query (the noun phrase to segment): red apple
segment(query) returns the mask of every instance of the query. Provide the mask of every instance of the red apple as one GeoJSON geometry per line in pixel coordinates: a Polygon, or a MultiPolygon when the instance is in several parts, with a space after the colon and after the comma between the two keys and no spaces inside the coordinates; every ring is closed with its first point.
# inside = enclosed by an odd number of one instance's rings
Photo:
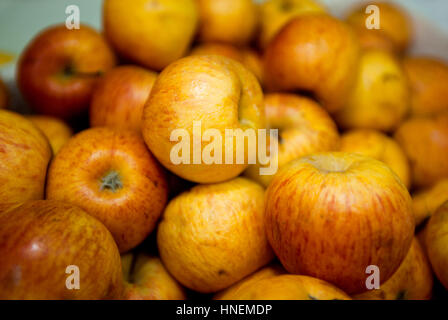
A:
{"type": "Polygon", "coordinates": [[[0,109],[7,107],[9,98],[9,94],[7,89],[5,85],[1,79],[0,80],[0,109]]]}
{"type": "Polygon", "coordinates": [[[383,283],[392,276],[404,259],[411,245],[414,232],[414,221],[411,198],[405,186],[394,172],[383,163],[372,158],[352,153],[335,152],[311,155],[292,162],[279,172],[274,178],[268,188],[266,196],[266,228],[269,241],[286,270],[291,273],[309,275],[330,282],[351,294],[366,291],[367,266],[376,265],[380,271],[380,279],[383,283]]]}
{"type": "Polygon", "coordinates": [[[101,74],[114,66],[116,62],[113,52],[100,34],[88,26],[82,25],[80,29],[69,30],[63,25],[57,25],[43,31],[35,37],[22,54],[18,64],[18,71],[17,75],[18,85],[25,98],[36,112],[67,119],[83,113],[88,108],[94,87],[101,74]]]}
{"type": "Polygon", "coordinates": [[[60,202],[40,200],[28,202],[16,209],[0,215],[0,299],[112,299],[121,297],[123,286],[120,257],[116,244],[106,227],[93,217],[77,207],[60,202]],[[79,289],[69,289],[67,281],[72,284],[69,277],[79,271],[79,289]],[[79,269],[68,269],[69,266],[75,266],[79,269]]]}
{"type": "Polygon", "coordinates": [[[49,168],[46,193],[48,199],[59,200],[77,205],[103,222],[113,235],[121,252],[125,252],[142,242],[154,228],[167,200],[167,185],[164,171],[146,147],[142,137],[133,131],[122,131],[110,128],[93,128],[80,133],[71,139],[59,152],[55,157],[49,168]]]}
{"type": "Polygon", "coordinates": [[[135,66],[121,66],[107,72],[98,84],[93,94],[90,110],[90,124],[92,127],[99,126],[110,126],[118,128],[125,128],[133,129],[140,132],[143,109],[157,77],[157,73],[135,66]]]}
{"type": "Polygon", "coordinates": [[[50,144],[41,131],[29,120],[19,114],[4,110],[0,110],[0,214],[9,209],[29,200],[39,200],[44,198],[45,182],[47,167],[52,155],[50,144]]]}

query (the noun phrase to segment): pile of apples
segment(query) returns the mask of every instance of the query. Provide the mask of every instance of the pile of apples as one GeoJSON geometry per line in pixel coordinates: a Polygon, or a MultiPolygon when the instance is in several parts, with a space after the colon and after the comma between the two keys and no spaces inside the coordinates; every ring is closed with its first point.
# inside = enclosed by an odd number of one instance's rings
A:
{"type": "MultiPolygon", "coordinates": [[[[404,9],[387,3],[377,3],[381,16],[381,29],[368,30],[365,25],[365,5],[353,9],[344,21],[331,16],[327,9],[314,0],[266,0],[260,5],[250,0],[104,0],[102,34],[85,25],[71,31],[64,25],[53,26],[39,33],[24,50],[17,65],[17,84],[34,115],[21,115],[9,110],[6,88],[0,83],[0,188],[0,299],[184,299],[194,296],[223,299],[431,299],[434,285],[448,287],[448,64],[431,57],[411,57],[406,54],[414,36],[411,21],[404,9]],[[224,135],[226,129],[279,129],[279,152],[270,154],[279,162],[279,172],[271,177],[258,174],[265,164],[172,163],[170,155],[177,142],[170,137],[174,129],[183,129],[192,135],[194,121],[201,121],[201,130],[214,129],[224,135]],[[370,270],[378,270],[381,284],[379,289],[368,288],[370,270]],[[66,285],[74,265],[79,271],[79,284],[74,288],[66,285]],[[90,127],[73,134],[73,129],[88,118],[90,127]]],[[[204,152],[208,141],[204,135],[200,151],[204,152]]]]}

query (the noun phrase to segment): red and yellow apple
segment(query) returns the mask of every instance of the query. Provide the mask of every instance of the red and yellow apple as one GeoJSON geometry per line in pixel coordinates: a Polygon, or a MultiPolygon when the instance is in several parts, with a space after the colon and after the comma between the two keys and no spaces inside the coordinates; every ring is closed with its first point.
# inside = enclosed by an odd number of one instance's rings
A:
{"type": "Polygon", "coordinates": [[[258,14],[256,4],[251,0],[197,0],[200,14],[200,24],[198,32],[198,37],[200,42],[220,42],[240,46],[249,44],[256,30],[258,23],[258,14]]]}
{"type": "Polygon", "coordinates": [[[371,31],[375,32],[379,31],[392,40],[396,51],[401,52],[405,51],[409,46],[413,39],[413,28],[411,20],[409,16],[402,7],[400,7],[395,4],[384,2],[370,2],[366,4],[359,5],[350,12],[347,18],[347,22],[355,28],[362,28],[366,29],[366,21],[370,14],[366,14],[367,5],[374,5],[378,7],[379,11],[378,13],[379,17],[379,29],[372,29],[371,31]]]}
{"type": "Polygon", "coordinates": [[[7,107],[9,99],[9,94],[8,90],[2,80],[0,78],[0,109],[3,109],[7,107]]]}
{"type": "Polygon", "coordinates": [[[448,239],[448,202],[445,202],[433,215],[430,219],[427,227],[426,238],[426,246],[429,258],[434,271],[437,277],[446,289],[448,289],[448,245],[447,247],[448,239]]]}
{"type": "Polygon", "coordinates": [[[263,94],[256,77],[248,70],[235,60],[216,55],[214,56],[191,56],[177,61],[170,65],[160,74],[155,83],[144,109],[142,128],[142,132],[147,145],[163,166],[182,178],[201,183],[221,182],[238,176],[248,165],[247,157],[250,150],[246,144],[225,143],[226,130],[248,129],[255,130],[265,127],[264,117],[263,94]],[[214,142],[207,142],[206,132],[213,133],[221,138],[221,144],[214,142]],[[243,155],[245,159],[241,164],[235,160],[238,154],[243,155]],[[209,150],[210,146],[214,146],[213,152],[209,150]],[[174,162],[173,155],[179,159],[174,162]]]}
{"type": "MultiPolygon", "coordinates": [[[[318,152],[331,151],[336,151],[339,147],[339,135],[337,127],[329,115],[320,105],[309,98],[294,94],[278,93],[271,93],[265,95],[264,101],[265,107],[267,128],[278,129],[279,138],[278,153],[274,153],[269,150],[270,158],[270,162],[274,161],[273,157],[277,157],[278,168],[281,168],[291,161],[306,155],[318,152]]],[[[272,179],[273,175],[260,175],[260,164],[250,166],[245,172],[246,176],[258,182],[267,187],[272,179]]]]}
{"type": "Polygon", "coordinates": [[[344,133],[341,137],[341,146],[340,151],[357,153],[380,160],[389,166],[398,176],[408,189],[411,187],[410,174],[410,166],[407,158],[404,152],[398,143],[393,139],[378,131],[365,129],[360,129],[358,130],[354,130],[344,133]]]}
{"type": "Polygon", "coordinates": [[[395,129],[402,121],[409,111],[409,102],[410,96],[406,76],[400,63],[393,55],[387,52],[379,50],[364,51],[361,56],[360,65],[356,84],[347,101],[343,108],[336,113],[335,118],[337,122],[342,128],[349,129],[374,129],[388,132],[395,129]]]}
{"type": "Polygon", "coordinates": [[[142,253],[138,253],[133,258],[133,254],[128,254],[122,259],[125,281],[124,299],[131,300],[186,300],[186,293],[182,286],[169,274],[159,258],[142,253]],[[133,260],[131,269],[129,265],[129,255],[133,260]]]}
{"type": "Polygon", "coordinates": [[[344,106],[348,99],[356,79],[359,56],[359,46],[353,31],[344,23],[330,16],[323,14],[301,15],[293,19],[283,27],[267,47],[265,54],[265,79],[266,87],[272,91],[303,91],[311,93],[317,98],[328,111],[334,112],[344,106]]]}
{"type": "Polygon", "coordinates": [[[328,282],[312,277],[301,275],[278,275],[271,277],[262,279],[251,283],[237,292],[222,297],[221,300],[352,300],[348,295],[328,282]]]}
{"type": "Polygon", "coordinates": [[[285,25],[293,18],[304,14],[323,13],[327,12],[326,8],[316,1],[314,0],[267,0],[262,3],[260,7],[260,17],[261,22],[259,38],[259,44],[261,48],[266,48],[269,43],[281,29],[285,25]]]}
{"type": "Polygon", "coordinates": [[[264,191],[262,187],[255,183],[243,178],[237,178],[223,183],[196,186],[171,200],[165,210],[158,228],[157,241],[161,260],[168,270],[180,283],[189,288],[202,293],[210,293],[225,289],[267,264],[274,256],[266,238],[264,214],[264,191]]]}
{"type": "Polygon", "coordinates": [[[32,121],[34,125],[38,127],[42,131],[49,141],[54,155],[56,154],[66,142],[72,137],[73,133],[72,129],[63,121],[59,119],[50,116],[32,115],[27,118],[32,121]]]}
{"type": "Polygon", "coordinates": [[[428,187],[440,180],[444,178],[448,178],[448,112],[440,115],[409,119],[402,124],[395,133],[394,137],[401,146],[406,154],[411,165],[412,181],[415,187],[428,187]]]}
{"type": "Polygon", "coordinates": [[[411,245],[414,232],[414,221],[411,198],[405,186],[394,172],[382,162],[359,154],[338,152],[311,155],[291,162],[275,176],[268,188],[266,196],[266,228],[269,241],[274,251],[287,271],[296,274],[309,275],[332,283],[350,294],[366,292],[367,266],[374,265],[379,268],[382,283],[388,280],[396,271],[404,259],[411,245]]]}
{"type": "Polygon", "coordinates": [[[448,110],[448,65],[444,62],[435,58],[427,57],[408,57],[403,60],[403,64],[409,83],[411,90],[411,115],[416,116],[431,115],[448,110]]]}
{"type": "Polygon", "coordinates": [[[120,66],[107,72],[98,84],[93,94],[90,110],[90,123],[91,127],[104,126],[109,126],[122,129],[133,129],[140,133],[143,109],[157,77],[156,73],[140,67],[128,65],[130,66],[120,66]]]}
{"type": "Polygon", "coordinates": [[[164,171],[146,147],[143,140],[139,134],[133,131],[120,130],[111,128],[94,128],[82,132],[73,137],[59,152],[51,163],[48,174],[46,193],[48,199],[64,201],[78,206],[101,221],[109,229],[118,245],[120,252],[125,252],[140,244],[155,227],[156,223],[166,204],[168,191],[164,171]]]}
{"type": "Polygon", "coordinates": [[[0,215],[0,255],[2,261],[0,265],[0,299],[45,299],[118,299],[122,297],[123,283],[119,252],[112,236],[103,224],[80,208],[65,203],[54,201],[39,200],[28,202],[13,210],[0,215]],[[67,283],[75,285],[77,281],[69,278],[79,276],[79,287],[71,290],[67,283]]]}
{"type": "Polygon", "coordinates": [[[0,214],[29,200],[39,200],[44,198],[45,182],[48,164],[52,156],[52,151],[49,142],[41,131],[29,120],[19,114],[4,110],[0,110],[0,214]]]}
{"type": "Polygon", "coordinates": [[[448,201],[448,177],[439,181],[432,186],[428,188],[418,191],[412,195],[413,205],[413,210],[415,217],[417,226],[428,218],[446,201],[448,201]]]}
{"type": "Polygon", "coordinates": [[[391,278],[381,285],[379,289],[373,289],[364,293],[354,296],[355,299],[360,300],[428,300],[432,297],[433,277],[431,267],[424,251],[417,238],[414,238],[410,249],[404,260],[398,269],[391,278]]]}
{"type": "Polygon", "coordinates": [[[35,37],[22,54],[18,63],[17,79],[19,88],[25,98],[36,112],[66,119],[82,114],[88,108],[94,87],[102,73],[112,68],[116,62],[114,54],[107,43],[99,33],[90,27],[82,25],[80,29],[68,30],[65,25],[57,25],[43,31],[35,37]]]}
{"type": "Polygon", "coordinates": [[[161,70],[169,64],[182,57],[187,53],[197,28],[199,16],[196,0],[135,0],[131,1],[113,0],[105,0],[103,6],[103,24],[106,37],[122,58],[128,59],[138,64],[157,71],[161,70]]]}
{"type": "Polygon", "coordinates": [[[363,50],[381,50],[386,51],[392,54],[398,54],[398,50],[393,41],[389,36],[380,30],[374,29],[368,29],[364,26],[362,27],[354,27],[354,31],[357,36],[360,45],[363,50]]]}

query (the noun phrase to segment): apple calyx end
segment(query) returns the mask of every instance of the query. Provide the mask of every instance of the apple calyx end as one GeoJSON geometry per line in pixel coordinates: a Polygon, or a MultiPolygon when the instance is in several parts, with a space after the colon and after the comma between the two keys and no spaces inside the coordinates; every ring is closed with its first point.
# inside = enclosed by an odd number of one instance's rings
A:
{"type": "Polygon", "coordinates": [[[112,192],[117,192],[118,190],[123,188],[123,183],[122,183],[120,175],[115,171],[110,171],[101,179],[101,183],[100,188],[101,191],[108,190],[112,192]]]}

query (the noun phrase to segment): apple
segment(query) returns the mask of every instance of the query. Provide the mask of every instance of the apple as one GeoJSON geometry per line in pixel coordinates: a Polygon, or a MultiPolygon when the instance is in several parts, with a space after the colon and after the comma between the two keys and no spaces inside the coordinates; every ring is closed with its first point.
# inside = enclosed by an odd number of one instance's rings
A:
{"type": "Polygon", "coordinates": [[[412,197],[413,203],[413,210],[415,217],[416,225],[419,225],[432,215],[445,201],[448,201],[448,177],[437,182],[432,186],[428,188],[420,190],[414,193],[412,197]]]}
{"type": "Polygon", "coordinates": [[[245,146],[237,145],[234,149],[232,143],[227,151],[225,142],[226,130],[248,129],[255,130],[265,127],[264,118],[263,95],[259,84],[254,75],[239,63],[232,59],[216,55],[214,56],[191,56],[176,61],[161,72],[155,83],[143,112],[142,132],[147,145],[163,166],[182,178],[199,183],[211,183],[225,181],[237,176],[247,167],[248,161],[239,164],[236,160],[228,161],[225,156],[239,153],[247,157],[250,150],[245,146]],[[220,135],[222,148],[221,159],[216,155],[212,162],[208,162],[202,157],[212,142],[207,143],[204,138],[206,133],[211,130],[220,135]],[[182,161],[178,163],[173,161],[173,152],[179,144],[186,142],[195,149],[188,155],[182,154],[182,161]],[[177,142],[173,134],[180,131],[183,135],[177,142]],[[193,158],[199,150],[200,159],[193,158]]]}
{"type": "Polygon", "coordinates": [[[412,118],[407,120],[399,127],[394,136],[405,152],[411,164],[412,180],[415,187],[427,187],[432,185],[443,178],[448,178],[448,113],[432,116],[418,118],[412,118]]]}
{"type": "Polygon", "coordinates": [[[427,227],[426,238],[426,246],[429,258],[434,271],[437,277],[446,289],[448,289],[448,248],[447,244],[448,240],[448,202],[445,202],[433,215],[430,219],[427,227]]]}
{"type": "Polygon", "coordinates": [[[136,0],[132,1],[112,0],[105,0],[103,6],[103,25],[106,37],[118,53],[124,58],[151,69],[159,71],[172,62],[184,56],[187,52],[195,34],[199,19],[199,14],[196,0],[136,0]]]}
{"type": "Polygon", "coordinates": [[[53,153],[56,154],[67,141],[72,137],[73,133],[72,129],[63,121],[57,118],[49,116],[36,115],[32,115],[27,118],[32,121],[34,125],[38,127],[44,134],[47,138],[50,143],[53,153]]]}
{"type": "Polygon", "coordinates": [[[8,105],[9,97],[9,93],[7,88],[1,79],[0,80],[0,109],[6,108],[8,105]]]}
{"type": "Polygon", "coordinates": [[[215,43],[203,43],[205,44],[200,44],[193,48],[190,55],[219,55],[227,57],[235,60],[241,63],[256,76],[261,85],[263,81],[263,64],[260,56],[257,52],[252,49],[248,48],[238,48],[234,46],[229,44],[215,43]]]}
{"type": "Polygon", "coordinates": [[[359,56],[359,46],[353,31],[344,23],[330,16],[322,14],[315,14],[311,15],[304,15],[294,18],[281,29],[267,47],[264,58],[266,87],[271,91],[304,91],[314,95],[328,111],[334,112],[344,106],[355,83],[359,56]]]}
{"type": "Polygon", "coordinates": [[[363,129],[358,129],[346,132],[341,137],[341,146],[340,151],[357,153],[380,160],[389,166],[398,176],[408,189],[411,187],[410,175],[410,166],[407,158],[403,150],[395,140],[380,132],[375,130],[363,129]]]}
{"type": "Polygon", "coordinates": [[[405,51],[409,46],[412,41],[413,35],[413,26],[410,18],[403,8],[395,4],[383,2],[370,2],[367,4],[363,4],[359,5],[350,11],[347,18],[347,22],[355,28],[366,28],[366,21],[371,14],[366,14],[367,5],[373,5],[377,6],[379,10],[378,14],[379,18],[376,22],[378,22],[380,29],[372,29],[375,33],[379,30],[392,40],[396,49],[395,50],[399,52],[405,51]]]}
{"type": "Polygon", "coordinates": [[[207,185],[198,185],[171,200],[165,210],[158,228],[157,240],[160,257],[170,274],[186,287],[202,293],[210,293],[225,289],[268,263],[273,257],[272,251],[267,241],[265,230],[264,209],[264,191],[262,187],[255,183],[243,178],[237,178],[226,182],[207,185]]]}
{"type": "Polygon", "coordinates": [[[45,184],[46,175],[48,164],[52,156],[50,144],[43,134],[31,121],[16,113],[4,110],[0,110],[0,204],[0,214],[29,200],[39,200],[44,198],[45,184]]]}
{"type": "Polygon", "coordinates": [[[417,116],[432,115],[444,111],[448,111],[448,66],[444,61],[429,57],[408,57],[403,60],[403,64],[409,83],[411,90],[411,114],[417,116]]]}
{"type": "Polygon", "coordinates": [[[411,198],[408,191],[396,174],[387,166],[378,160],[354,153],[332,152],[310,155],[291,162],[274,177],[266,192],[266,228],[269,241],[274,251],[284,267],[290,273],[307,275],[328,281],[350,294],[366,292],[367,266],[376,265],[380,271],[380,278],[383,283],[392,276],[404,259],[411,245],[414,232],[414,221],[411,198]]]}
{"type": "Polygon", "coordinates": [[[82,114],[88,108],[94,87],[101,74],[115,66],[116,60],[113,52],[99,33],[90,27],[83,25],[78,29],[68,30],[65,25],[57,25],[48,28],[37,35],[23,52],[18,63],[17,78],[19,89],[34,111],[44,114],[66,119],[82,114]]]}
{"type": "Polygon", "coordinates": [[[144,105],[148,98],[157,77],[156,73],[137,66],[120,66],[107,72],[98,84],[93,94],[90,110],[90,123],[91,127],[102,126],[111,126],[116,128],[131,129],[141,132],[141,122],[144,105]]]}
{"type": "Polygon", "coordinates": [[[354,296],[355,299],[360,300],[428,300],[432,297],[433,277],[431,267],[424,251],[417,238],[414,238],[410,249],[401,265],[391,278],[381,285],[379,289],[374,289],[358,295],[354,296]]]}
{"type": "Polygon", "coordinates": [[[197,0],[200,16],[200,24],[198,32],[198,37],[200,42],[220,42],[239,46],[248,45],[254,36],[258,23],[258,14],[256,4],[251,0],[197,0]]]}
{"type": "MultiPolygon", "coordinates": [[[[269,151],[272,162],[272,157],[277,157],[278,168],[281,168],[292,160],[317,152],[330,151],[335,151],[339,149],[339,134],[336,125],[329,115],[320,105],[309,98],[294,94],[280,93],[271,93],[265,95],[264,102],[265,106],[267,127],[279,130],[279,138],[278,155],[269,151]]],[[[257,164],[249,166],[245,173],[247,177],[258,182],[267,187],[272,179],[273,175],[260,175],[260,165],[257,164]]]]}
{"type": "Polygon", "coordinates": [[[243,279],[226,289],[225,289],[214,296],[214,300],[228,300],[238,295],[246,290],[254,283],[260,280],[265,279],[272,278],[278,275],[285,274],[287,273],[280,264],[273,263],[264,267],[243,279]]]}
{"type": "Polygon", "coordinates": [[[383,50],[388,52],[392,54],[398,55],[397,49],[398,50],[393,41],[388,35],[380,30],[374,29],[368,29],[364,26],[360,26],[358,27],[354,27],[354,31],[358,39],[360,45],[363,50],[383,50]]]}
{"type": "Polygon", "coordinates": [[[267,0],[262,3],[260,7],[261,24],[259,38],[259,44],[261,48],[266,48],[269,43],[281,29],[285,25],[293,18],[304,14],[323,13],[327,12],[326,8],[315,0],[267,0]]]}
{"type": "MultiPolygon", "coordinates": [[[[131,300],[186,300],[186,295],[185,291],[183,288],[167,271],[158,257],[155,257],[142,253],[133,256],[132,267],[126,275],[126,282],[124,294],[124,299],[131,300]]],[[[124,267],[127,267],[129,258],[126,256],[122,262],[124,262],[124,267]]]]}
{"type": "Polygon", "coordinates": [[[338,124],[345,129],[374,129],[389,132],[397,128],[409,111],[409,105],[410,95],[406,76],[398,60],[390,53],[380,50],[366,51],[362,54],[356,84],[347,102],[342,109],[336,113],[335,118],[338,124]]]}
{"type": "Polygon", "coordinates": [[[328,282],[312,277],[301,275],[279,275],[255,281],[246,287],[230,295],[225,296],[222,300],[352,300],[348,295],[328,282]]]}
{"type": "Polygon", "coordinates": [[[133,131],[121,130],[105,127],[89,129],[74,136],[57,154],[51,164],[48,172],[46,194],[48,199],[64,201],[78,206],[104,223],[114,237],[121,253],[125,252],[140,244],[155,227],[156,223],[164,208],[167,200],[167,184],[164,171],[146,147],[143,140],[139,134],[133,131]]]}
{"type": "Polygon", "coordinates": [[[0,266],[0,299],[10,299],[14,300],[31,299],[45,300],[50,299],[116,299],[121,298],[123,283],[119,253],[112,236],[103,224],[80,208],[62,202],[54,201],[38,200],[28,202],[13,210],[0,215],[0,255],[2,259],[0,266]],[[75,276],[79,271],[79,289],[68,289],[67,284],[76,285],[76,280],[71,280],[70,276],[75,276]]]}

